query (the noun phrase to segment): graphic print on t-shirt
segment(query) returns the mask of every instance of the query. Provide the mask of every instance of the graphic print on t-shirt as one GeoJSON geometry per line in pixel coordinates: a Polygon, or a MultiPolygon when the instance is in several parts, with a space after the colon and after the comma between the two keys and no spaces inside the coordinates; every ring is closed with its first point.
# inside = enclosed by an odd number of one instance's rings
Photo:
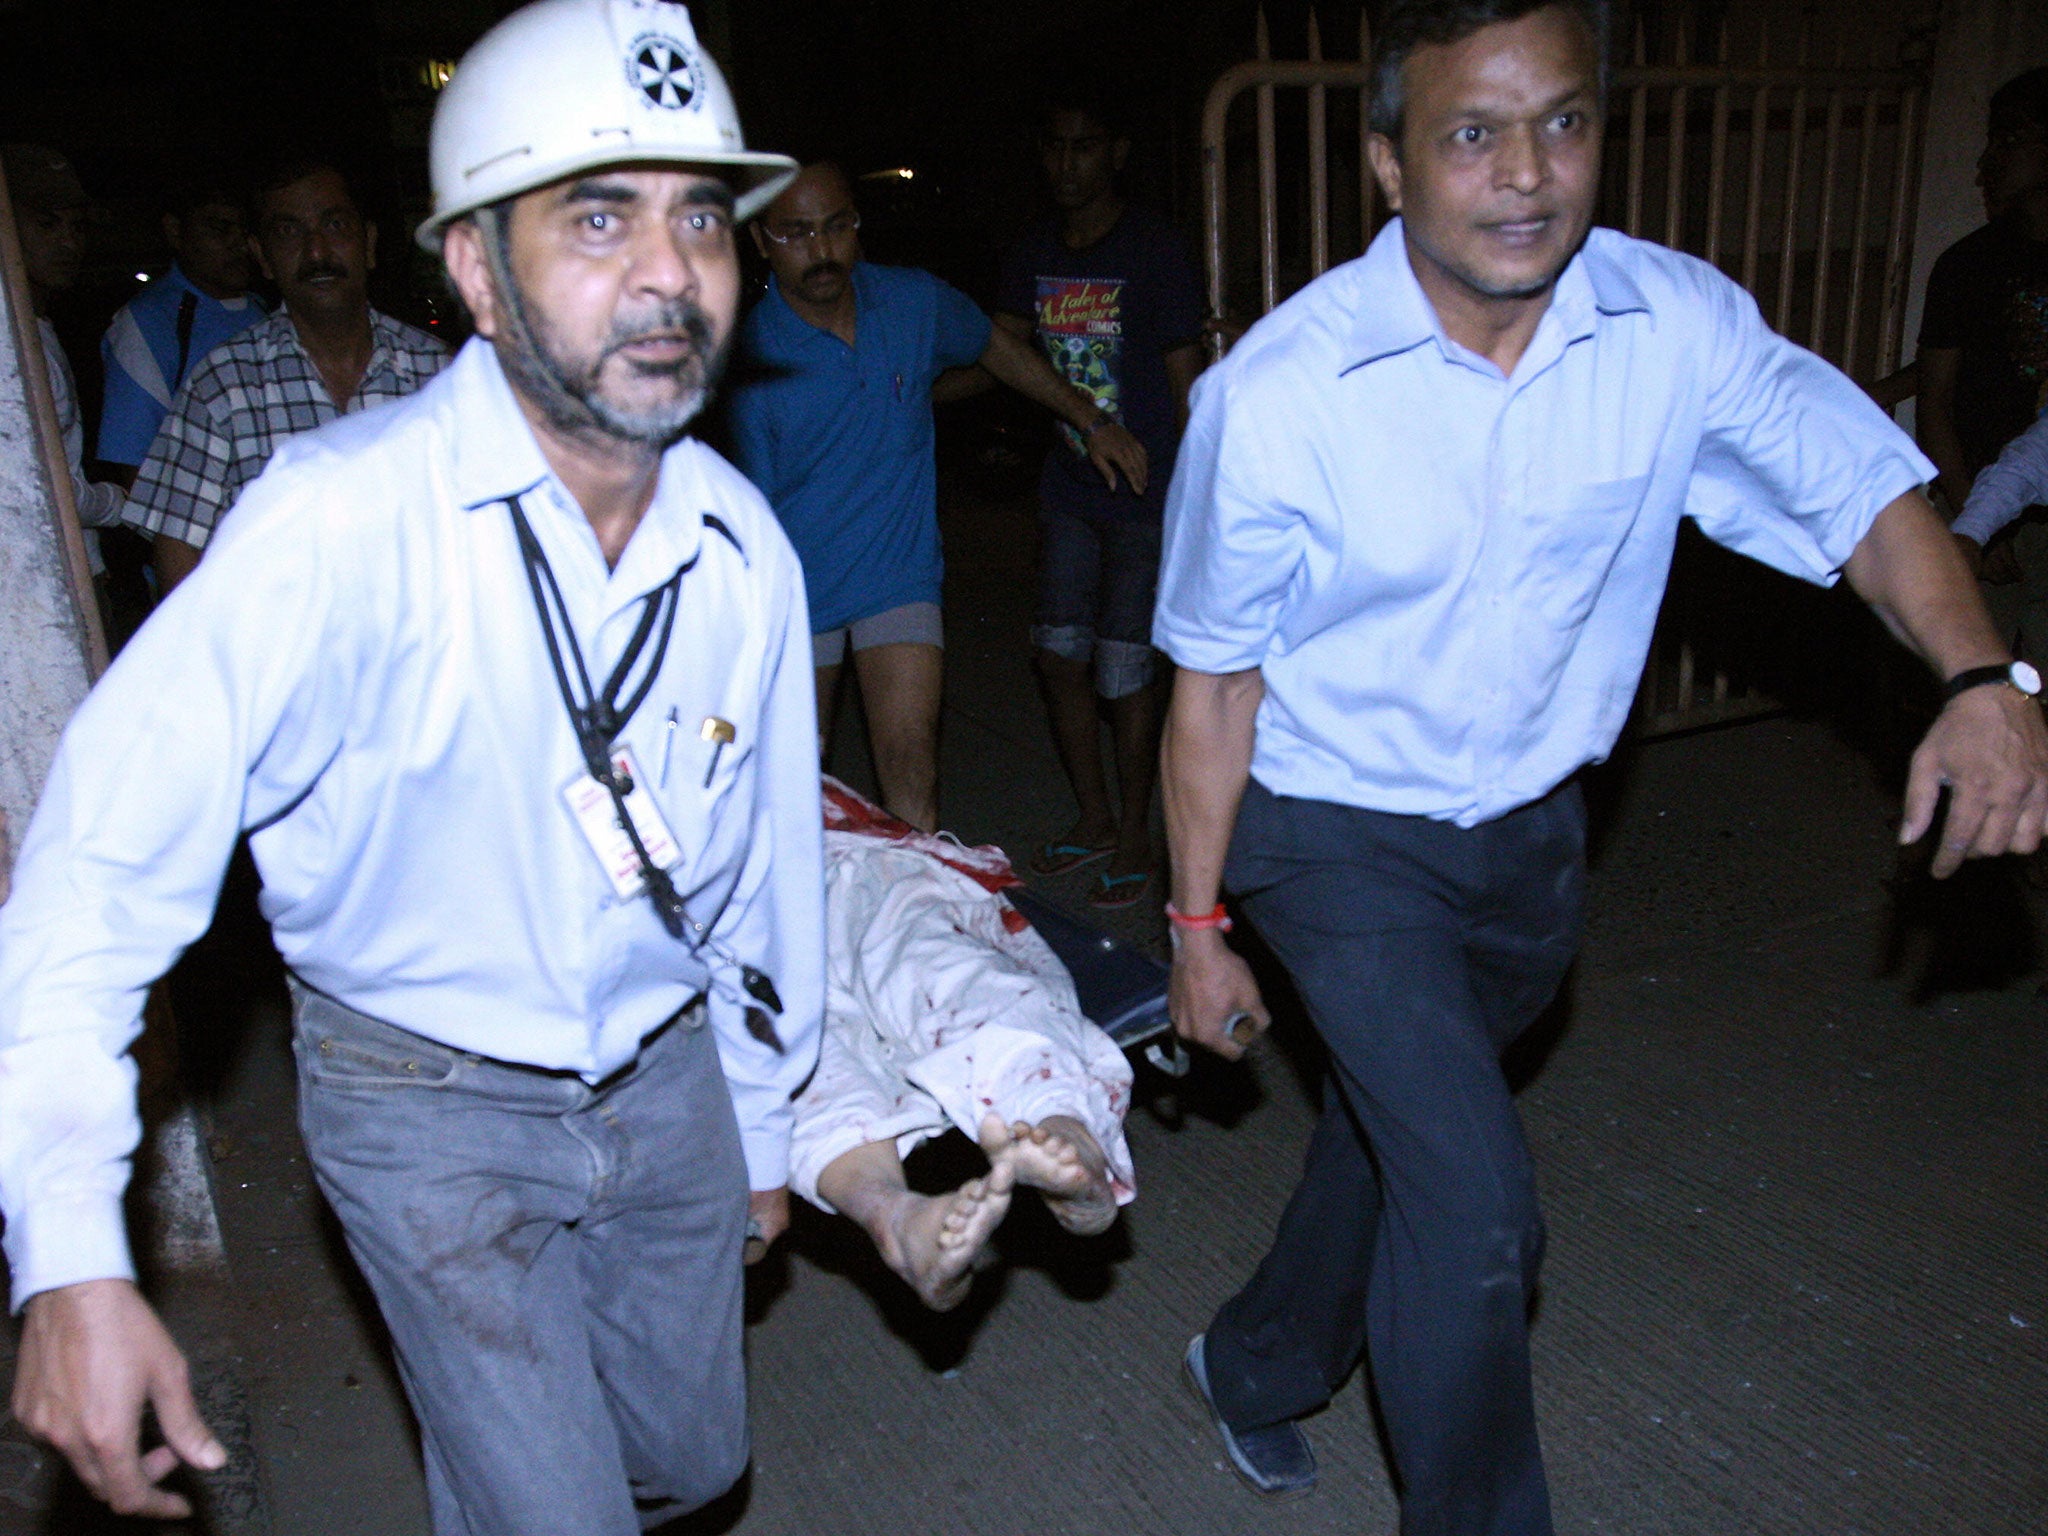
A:
{"type": "MultiPolygon", "coordinates": [[[[1111,416],[1120,416],[1123,335],[1122,300],[1125,278],[1085,278],[1040,276],[1037,280],[1038,335],[1056,372],[1091,396],[1100,410],[1111,416]]],[[[1086,453],[1083,439],[1075,429],[1062,422],[1060,430],[1076,455],[1086,453]]]]}
{"type": "Polygon", "coordinates": [[[2034,391],[2033,407],[2037,414],[2048,411],[2048,289],[2022,283],[2011,292],[2000,316],[2007,354],[2015,371],[2030,383],[2034,391]]]}

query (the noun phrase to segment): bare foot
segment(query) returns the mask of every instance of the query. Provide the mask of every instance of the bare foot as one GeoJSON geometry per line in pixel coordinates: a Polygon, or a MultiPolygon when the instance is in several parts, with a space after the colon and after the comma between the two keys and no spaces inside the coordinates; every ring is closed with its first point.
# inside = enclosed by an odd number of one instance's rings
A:
{"type": "Polygon", "coordinates": [[[1015,1169],[1016,1182],[1040,1189],[1050,1212],[1065,1230],[1084,1236],[1100,1234],[1115,1222],[1117,1207],[1102,1149],[1090,1132],[1074,1118],[1052,1115],[1036,1126],[1020,1121],[1006,1127],[993,1113],[982,1122],[980,1143],[994,1165],[1007,1159],[1015,1169]]]}
{"type": "Polygon", "coordinates": [[[883,1260],[934,1310],[949,1310],[963,1301],[971,1285],[973,1264],[1008,1211],[1015,1173],[1008,1159],[992,1160],[990,1173],[969,1181],[949,1195],[928,1196],[905,1191],[896,1197],[889,1217],[874,1234],[883,1260]]]}

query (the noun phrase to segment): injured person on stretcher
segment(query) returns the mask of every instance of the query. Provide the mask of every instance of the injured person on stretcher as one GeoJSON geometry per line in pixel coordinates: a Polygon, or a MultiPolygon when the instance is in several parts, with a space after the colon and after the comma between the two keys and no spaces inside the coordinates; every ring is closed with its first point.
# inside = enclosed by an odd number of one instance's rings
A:
{"type": "Polygon", "coordinates": [[[1018,883],[1001,851],[920,833],[828,777],[823,781],[828,965],[825,1027],[819,1069],[796,1101],[790,1184],[814,1205],[851,1217],[870,1234],[885,1262],[934,1310],[957,1306],[969,1289],[976,1260],[1006,1213],[1016,1186],[1036,1187],[1063,1228],[1087,1236],[1105,1231],[1136,1190],[1122,1122],[1130,1102],[1131,1068],[1120,1049],[1083,1015],[1062,962],[1000,892],[1018,883]],[[946,1195],[920,1195],[906,1185],[902,1156],[952,1126],[980,1144],[990,1169],[946,1195]]]}

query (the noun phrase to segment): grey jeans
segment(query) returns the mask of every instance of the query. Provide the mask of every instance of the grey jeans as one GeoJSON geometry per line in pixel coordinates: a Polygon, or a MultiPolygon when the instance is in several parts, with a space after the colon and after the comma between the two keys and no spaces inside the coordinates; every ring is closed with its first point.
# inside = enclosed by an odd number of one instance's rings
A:
{"type": "Polygon", "coordinates": [[[714,1042],[697,1006],[651,1037],[634,1063],[594,1088],[575,1075],[515,1066],[437,1045],[293,983],[301,1126],[315,1174],[380,1305],[420,1427],[435,1536],[627,1536],[716,1498],[740,1477],[748,1456],[741,1336],[747,1179],[736,1126],[714,1042]]]}

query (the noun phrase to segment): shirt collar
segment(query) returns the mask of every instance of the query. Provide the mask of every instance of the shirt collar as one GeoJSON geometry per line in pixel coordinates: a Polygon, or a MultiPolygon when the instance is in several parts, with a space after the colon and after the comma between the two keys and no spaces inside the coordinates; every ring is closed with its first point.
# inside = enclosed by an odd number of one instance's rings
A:
{"type": "Polygon", "coordinates": [[[803,322],[782,293],[778,279],[771,272],[760,309],[763,322],[777,331],[790,335],[814,329],[803,322]]]}
{"type": "MultiPolygon", "coordinates": [[[[310,370],[312,366],[287,306],[282,304],[268,319],[268,333],[264,336],[266,360],[272,360],[286,352],[296,353],[310,370]]],[[[399,340],[394,322],[370,306],[367,311],[372,340],[372,353],[363,373],[365,382],[381,370],[393,367],[392,353],[399,340]]],[[[263,334],[260,326],[253,334],[263,334]]]]}
{"type": "Polygon", "coordinates": [[[281,304],[267,319],[250,331],[249,338],[261,362],[269,364],[288,353],[296,353],[303,359],[305,354],[288,309],[281,304]]]}
{"type": "Polygon", "coordinates": [[[1361,366],[1409,350],[1439,335],[1440,324],[1410,265],[1402,234],[1402,219],[1390,219],[1370,245],[1362,261],[1358,290],[1364,300],[1357,308],[1349,367],[1361,366]]]}
{"type": "Polygon", "coordinates": [[[372,353],[364,375],[364,385],[372,376],[382,373],[396,375],[397,365],[396,355],[406,342],[398,323],[371,308],[369,314],[373,343],[372,353]]]}
{"type": "Polygon", "coordinates": [[[1567,339],[1575,340],[1592,334],[1599,320],[1629,313],[1651,314],[1649,302],[1630,272],[1607,250],[1595,231],[1560,275],[1550,308],[1565,328],[1567,339]]]}
{"type": "MultiPolygon", "coordinates": [[[[436,381],[444,391],[441,407],[454,457],[452,484],[457,503],[467,512],[498,507],[514,494],[524,498],[548,483],[566,513],[575,511],[575,501],[554,476],[512,391],[492,343],[473,336],[436,381]]],[[[654,496],[610,580],[617,587],[634,590],[659,584],[695,555],[703,539],[701,477],[688,439],[664,453],[654,496]]]]}
{"type": "Polygon", "coordinates": [[[550,475],[550,470],[504,376],[493,345],[482,337],[471,337],[443,372],[447,390],[444,411],[450,419],[449,439],[454,449],[453,486],[458,502],[466,511],[500,503],[512,495],[527,493],[550,475]]]}
{"type": "MultiPolygon", "coordinates": [[[[794,310],[781,290],[778,279],[771,272],[762,306],[776,327],[789,335],[822,337],[836,341],[837,337],[805,320],[794,310]]],[[[857,311],[863,313],[873,308],[869,295],[868,263],[863,259],[856,262],[850,272],[849,280],[854,290],[857,311]]]]}
{"type": "MultiPolygon", "coordinates": [[[[1402,234],[1402,222],[1397,216],[1385,225],[1365,254],[1359,288],[1371,298],[1359,306],[1349,367],[1363,366],[1437,338],[1448,346],[1441,323],[1413,271],[1402,234]]],[[[1599,319],[1633,312],[1650,313],[1649,303],[1631,274],[1599,245],[1596,230],[1560,274],[1544,323],[1562,325],[1567,341],[1592,335],[1599,319]]]]}
{"type": "Polygon", "coordinates": [[[163,281],[173,291],[181,295],[189,293],[195,296],[201,306],[211,306],[232,313],[241,313],[254,303],[253,297],[246,293],[230,300],[221,300],[199,288],[182,270],[181,266],[174,260],[170,266],[163,281]]]}

